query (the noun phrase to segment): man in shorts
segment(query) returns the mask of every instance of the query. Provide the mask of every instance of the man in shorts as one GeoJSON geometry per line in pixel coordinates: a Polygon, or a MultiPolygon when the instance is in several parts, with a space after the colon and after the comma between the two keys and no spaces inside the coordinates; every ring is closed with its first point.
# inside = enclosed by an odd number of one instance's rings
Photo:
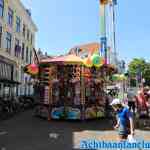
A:
{"type": "Polygon", "coordinates": [[[124,106],[123,105],[120,99],[114,99],[110,105],[111,105],[116,112],[117,114],[117,123],[114,128],[117,129],[118,129],[118,133],[119,139],[120,141],[125,140],[126,140],[129,134],[134,135],[134,127],[133,118],[132,114],[128,108],[124,106]]]}

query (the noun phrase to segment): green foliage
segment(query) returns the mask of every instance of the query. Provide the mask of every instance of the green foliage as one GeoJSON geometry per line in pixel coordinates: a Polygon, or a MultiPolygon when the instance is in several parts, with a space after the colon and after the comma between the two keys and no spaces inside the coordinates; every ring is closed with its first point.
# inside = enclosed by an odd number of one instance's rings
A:
{"type": "Polygon", "coordinates": [[[138,71],[139,70],[140,70],[142,74],[142,78],[144,78],[146,82],[145,83],[146,85],[150,85],[150,62],[146,62],[146,60],[141,58],[134,58],[130,63],[128,67],[129,76],[133,78],[135,78],[138,71]]]}
{"type": "Polygon", "coordinates": [[[130,86],[132,87],[136,87],[136,80],[134,79],[130,79],[130,86]]]}
{"type": "Polygon", "coordinates": [[[150,63],[147,63],[144,70],[143,75],[144,79],[145,78],[147,86],[148,85],[150,85],[150,63]]]}
{"type": "Polygon", "coordinates": [[[129,67],[129,73],[131,77],[135,77],[138,69],[140,69],[143,74],[146,65],[146,61],[145,60],[141,58],[142,59],[135,58],[130,62],[129,67]]]}

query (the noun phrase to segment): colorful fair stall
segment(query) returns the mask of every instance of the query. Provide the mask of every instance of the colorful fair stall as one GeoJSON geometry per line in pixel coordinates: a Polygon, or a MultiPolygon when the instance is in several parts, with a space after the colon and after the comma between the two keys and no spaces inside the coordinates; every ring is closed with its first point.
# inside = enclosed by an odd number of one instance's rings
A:
{"type": "MultiPolygon", "coordinates": [[[[114,71],[110,66],[111,70],[108,69],[108,65],[104,65],[104,61],[99,55],[95,54],[88,58],[84,60],[79,57],[74,55],[70,55],[62,56],[51,59],[45,59],[40,63],[38,73],[39,79],[39,83],[40,103],[35,112],[40,116],[47,117],[50,119],[62,119],[81,120],[98,118],[105,117],[105,113],[106,97],[104,90],[104,86],[106,81],[106,77],[110,75],[114,71]]],[[[34,70],[38,71],[32,66],[34,70]]],[[[32,69],[29,72],[33,72],[32,69]]]]}

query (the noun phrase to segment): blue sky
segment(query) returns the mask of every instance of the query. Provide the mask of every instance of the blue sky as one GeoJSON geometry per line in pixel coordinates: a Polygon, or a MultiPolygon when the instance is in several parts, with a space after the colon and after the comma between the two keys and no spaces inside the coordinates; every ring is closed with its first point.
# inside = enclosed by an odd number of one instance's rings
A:
{"type": "MultiPolygon", "coordinates": [[[[36,44],[36,48],[40,48],[47,52],[51,55],[57,55],[62,54],[68,51],[68,50],[76,45],[81,44],[92,42],[99,42],[100,30],[99,5],[99,0],[42,0],[44,1],[38,0],[22,0],[25,6],[32,9],[32,16],[35,23],[36,23],[39,30],[37,34],[36,44]]],[[[144,0],[143,4],[135,0],[118,0],[117,13],[117,50],[120,57],[128,61],[135,57],[143,57],[149,60],[150,54],[150,50],[149,46],[150,40],[150,17],[149,12],[150,0],[144,0]]]]}

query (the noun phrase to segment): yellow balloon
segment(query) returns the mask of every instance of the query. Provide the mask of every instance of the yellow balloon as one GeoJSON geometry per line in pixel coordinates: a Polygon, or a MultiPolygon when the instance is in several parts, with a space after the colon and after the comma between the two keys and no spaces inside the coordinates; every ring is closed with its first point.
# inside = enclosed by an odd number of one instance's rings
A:
{"type": "Polygon", "coordinates": [[[92,62],[90,58],[85,58],[83,61],[85,66],[88,67],[92,67],[93,66],[92,62]]]}
{"type": "Polygon", "coordinates": [[[100,63],[98,64],[94,64],[95,67],[100,67],[104,64],[100,63]]]}

